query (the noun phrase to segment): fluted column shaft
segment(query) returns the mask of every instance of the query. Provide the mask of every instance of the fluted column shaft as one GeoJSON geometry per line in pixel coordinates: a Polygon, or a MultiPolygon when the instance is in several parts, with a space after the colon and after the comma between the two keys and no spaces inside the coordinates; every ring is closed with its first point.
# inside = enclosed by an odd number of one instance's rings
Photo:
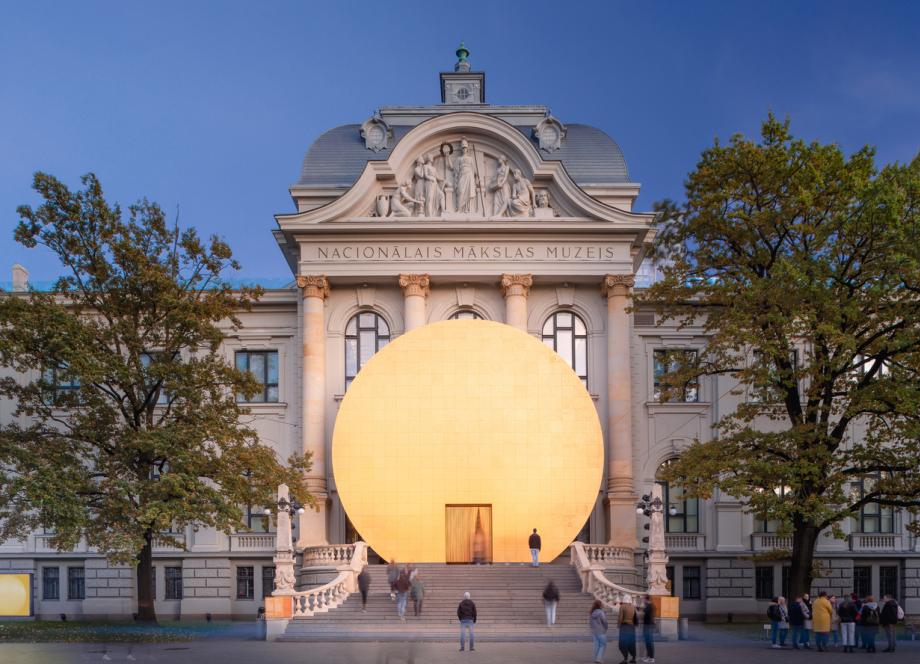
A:
{"type": "Polygon", "coordinates": [[[608,403],[607,492],[610,522],[608,532],[608,542],[613,545],[632,548],[637,546],[637,538],[635,504],[637,499],[634,487],[631,421],[632,392],[631,383],[630,334],[629,306],[634,279],[632,275],[606,275],[602,289],[607,298],[608,311],[607,322],[608,403]]]}
{"type": "Polygon", "coordinates": [[[307,475],[307,488],[317,500],[317,510],[307,509],[300,516],[298,547],[322,545],[328,543],[326,528],[326,502],[327,498],[325,448],[325,328],[324,306],[329,289],[327,278],[321,275],[302,275],[297,277],[297,284],[302,290],[303,299],[302,320],[303,344],[302,371],[302,453],[312,455],[312,465],[307,475]]]}
{"type": "Polygon", "coordinates": [[[406,332],[425,325],[427,318],[427,296],[429,292],[429,274],[400,274],[399,282],[404,294],[404,323],[406,332]]]}
{"type": "Polygon", "coordinates": [[[527,298],[533,282],[532,275],[528,274],[503,274],[501,280],[501,287],[505,298],[506,308],[505,323],[526,332],[528,319],[527,298]]]}

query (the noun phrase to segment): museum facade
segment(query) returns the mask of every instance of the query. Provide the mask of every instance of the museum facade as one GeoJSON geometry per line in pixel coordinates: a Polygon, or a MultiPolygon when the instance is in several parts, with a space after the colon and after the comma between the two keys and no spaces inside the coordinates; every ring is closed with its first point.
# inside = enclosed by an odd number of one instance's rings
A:
{"type": "MultiPolygon", "coordinates": [[[[384,347],[415,329],[454,318],[502,322],[542,342],[569,366],[593,403],[602,438],[601,482],[593,489],[578,540],[634,550],[641,565],[642,525],[635,501],[655,483],[660,469],[695,440],[709,440],[721,415],[734,409],[747,396],[726,378],[706,378],[663,403],[656,383],[676,349],[691,352],[704,346],[703,330],[656,324],[654,311],[631,308],[633,294],[656,278],[655,266],[644,258],[655,233],[653,214],[632,210],[641,186],[630,177],[622,150],[603,130],[557,118],[540,105],[500,106],[485,102],[485,74],[471,70],[463,53],[454,71],[440,74],[441,104],[418,107],[383,107],[364,122],[339,126],[319,136],[307,150],[299,176],[290,189],[296,211],[276,216],[275,237],[294,278],[289,287],[268,290],[223,344],[227,360],[255,375],[265,388],[248,405],[252,427],[284,457],[297,450],[313,454],[308,484],[321,509],[300,514],[294,533],[298,550],[346,543],[361,539],[337,487],[332,441],[340,407],[362,368],[384,347]]],[[[770,597],[783,592],[788,561],[758,559],[757,554],[790,547],[775,525],[744,512],[739,501],[717,494],[710,500],[687,499],[664,484],[669,575],[685,615],[763,613],[770,597]]],[[[250,507],[242,530],[230,536],[203,528],[179,534],[186,548],[157,547],[155,554],[156,611],[163,617],[202,614],[252,616],[274,583],[274,525],[258,505],[250,507]]],[[[846,538],[821,537],[817,554],[827,572],[814,583],[833,592],[894,593],[910,611],[920,611],[920,542],[906,530],[909,515],[872,505],[844,526],[846,538]]],[[[108,566],[102,557],[82,546],[71,552],[51,551],[46,533],[35,533],[25,541],[0,544],[0,568],[34,572],[38,615],[126,615],[134,611],[132,568],[108,566]]],[[[523,405],[512,397],[501,405],[510,413],[523,405]]],[[[3,403],[0,414],[8,422],[13,404],[3,403]]]]}

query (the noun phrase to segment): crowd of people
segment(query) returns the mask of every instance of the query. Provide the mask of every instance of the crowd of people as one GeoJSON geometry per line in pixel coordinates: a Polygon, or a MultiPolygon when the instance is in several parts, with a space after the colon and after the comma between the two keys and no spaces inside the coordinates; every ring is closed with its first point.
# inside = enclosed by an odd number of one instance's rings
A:
{"type": "MultiPolygon", "coordinates": [[[[654,664],[655,660],[654,640],[655,622],[654,605],[646,598],[640,597],[637,605],[629,594],[621,599],[617,609],[618,649],[622,657],[622,664],[635,664],[637,660],[637,634],[641,626],[645,655],[641,661],[650,664],[654,664]]],[[[599,600],[595,600],[590,609],[589,624],[593,637],[594,645],[594,663],[600,664],[603,660],[607,645],[608,620],[605,608],[599,600]]]]}
{"type": "Polygon", "coordinates": [[[817,651],[827,651],[832,647],[842,647],[842,652],[853,653],[858,647],[870,653],[876,652],[876,639],[880,629],[884,632],[888,646],[881,652],[894,652],[896,645],[896,625],[904,616],[904,611],[891,595],[885,595],[880,605],[872,595],[860,599],[856,594],[839,598],[822,591],[813,602],[808,593],[798,596],[790,603],[783,597],[773,598],[766,612],[771,626],[771,648],[781,649],[786,646],[787,638],[792,649],[810,649],[812,633],[817,651]]]}

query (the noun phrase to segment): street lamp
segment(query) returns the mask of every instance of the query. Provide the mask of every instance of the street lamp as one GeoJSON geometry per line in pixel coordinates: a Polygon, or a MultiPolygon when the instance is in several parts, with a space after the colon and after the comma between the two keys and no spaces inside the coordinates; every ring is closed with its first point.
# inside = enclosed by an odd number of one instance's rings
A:
{"type": "MultiPolygon", "coordinates": [[[[305,510],[304,508],[295,497],[291,496],[289,501],[281,497],[276,503],[276,507],[279,512],[286,511],[292,517],[296,514],[303,514],[305,510]]],[[[264,510],[264,514],[268,516],[272,515],[272,508],[267,506],[264,510]]]]}
{"type": "MultiPolygon", "coordinates": [[[[646,493],[637,504],[636,509],[637,514],[651,516],[652,512],[664,512],[664,502],[657,496],[653,497],[646,493]]],[[[678,513],[675,505],[671,504],[668,509],[669,516],[674,516],[678,513]]]]}

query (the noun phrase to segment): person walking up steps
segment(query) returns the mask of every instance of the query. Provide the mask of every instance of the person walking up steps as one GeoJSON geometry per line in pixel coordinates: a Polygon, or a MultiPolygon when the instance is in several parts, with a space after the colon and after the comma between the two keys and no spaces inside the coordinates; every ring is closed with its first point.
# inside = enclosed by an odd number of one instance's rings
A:
{"type": "Polygon", "coordinates": [[[542,594],[546,615],[547,625],[550,626],[554,625],[556,621],[556,610],[559,600],[560,594],[554,582],[551,579],[546,586],[542,594]]]}
{"type": "Polygon", "coordinates": [[[460,624],[460,651],[465,651],[465,632],[469,632],[470,651],[474,651],[474,625],[477,619],[477,613],[475,604],[471,599],[470,592],[465,592],[462,601],[458,604],[457,614],[460,624]]]}
{"type": "Polygon", "coordinates": [[[605,611],[602,604],[599,600],[595,600],[591,606],[589,618],[589,625],[592,633],[594,645],[594,656],[593,663],[600,664],[603,662],[603,658],[607,643],[607,637],[608,623],[605,611]]]}
{"type": "Polygon", "coordinates": [[[417,617],[421,615],[422,611],[425,589],[423,583],[419,577],[417,568],[415,568],[410,575],[411,594],[414,605],[414,615],[417,617]]]}
{"type": "Polygon", "coordinates": [[[541,539],[535,527],[529,538],[528,544],[532,555],[532,567],[539,567],[539,554],[541,547],[541,539]]]}
{"type": "Polygon", "coordinates": [[[362,602],[362,612],[366,613],[366,605],[370,582],[370,576],[366,564],[357,579],[362,602]]]}
{"type": "Polygon", "coordinates": [[[396,560],[392,559],[387,568],[387,579],[390,586],[390,597],[393,602],[396,598],[396,591],[395,584],[399,577],[399,569],[396,560]]]}
{"type": "Polygon", "coordinates": [[[397,600],[397,612],[400,620],[405,621],[405,616],[408,599],[408,595],[410,588],[409,573],[407,568],[398,577],[395,585],[397,600]]]}

